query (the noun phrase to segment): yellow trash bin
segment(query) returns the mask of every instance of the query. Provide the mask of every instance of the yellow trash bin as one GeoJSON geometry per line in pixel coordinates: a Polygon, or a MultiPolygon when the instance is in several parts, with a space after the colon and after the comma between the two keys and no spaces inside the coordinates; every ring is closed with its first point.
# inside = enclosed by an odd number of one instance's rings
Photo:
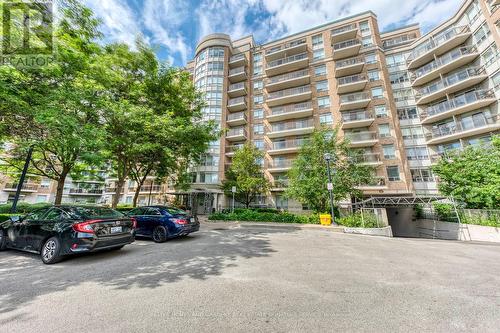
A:
{"type": "Polygon", "coordinates": [[[331,215],[329,214],[320,214],[320,221],[321,225],[331,225],[332,221],[331,219],[331,215]]]}

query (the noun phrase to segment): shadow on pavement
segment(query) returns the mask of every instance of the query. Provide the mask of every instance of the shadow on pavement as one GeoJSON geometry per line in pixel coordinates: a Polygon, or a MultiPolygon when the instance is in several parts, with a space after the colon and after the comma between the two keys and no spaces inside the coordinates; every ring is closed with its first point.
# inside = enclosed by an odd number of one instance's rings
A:
{"type": "Polygon", "coordinates": [[[0,252],[0,313],[10,312],[42,295],[64,290],[70,287],[77,287],[81,283],[92,282],[120,289],[139,288],[156,288],[163,284],[175,282],[185,278],[201,280],[222,274],[225,268],[235,266],[235,261],[239,258],[252,258],[269,256],[273,251],[268,234],[296,232],[299,228],[269,228],[265,227],[248,230],[244,228],[219,228],[203,226],[204,230],[188,236],[170,240],[162,244],[157,244],[150,240],[142,239],[117,251],[110,251],[69,257],[58,264],[49,266],[42,263],[38,255],[11,250],[0,252]]]}

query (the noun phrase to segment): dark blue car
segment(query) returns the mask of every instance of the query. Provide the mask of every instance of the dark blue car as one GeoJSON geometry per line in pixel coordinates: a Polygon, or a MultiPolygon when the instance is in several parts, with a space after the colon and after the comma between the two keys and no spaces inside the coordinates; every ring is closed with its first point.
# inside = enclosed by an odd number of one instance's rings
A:
{"type": "Polygon", "coordinates": [[[142,236],[151,238],[158,243],[164,242],[170,238],[187,235],[191,233],[199,230],[200,225],[197,217],[191,216],[186,212],[177,208],[165,206],[145,206],[136,208],[130,211],[128,215],[135,218],[137,222],[136,232],[136,236],[142,236]]]}

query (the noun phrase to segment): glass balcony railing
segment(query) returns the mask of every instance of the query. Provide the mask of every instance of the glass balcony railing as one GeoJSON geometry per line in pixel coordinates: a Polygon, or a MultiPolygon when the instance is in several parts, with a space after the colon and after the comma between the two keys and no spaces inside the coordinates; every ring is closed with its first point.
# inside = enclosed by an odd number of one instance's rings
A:
{"type": "Polygon", "coordinates": [[[228,104],[228,106],[239,105],[237,104],[245,103],[245,97],[239,97],[235,98],[229,99],[228,104]]]}
{"type": "Polygon", "coordinates": [[[307,128],[315,126],[313,124],[312,118],[307,120],[303,120],[299,121],[288,122],[273,124],[272,127],[272,132],[276,132],[283,131],[299,129],[307,128]]]}
{"type": "Polygon", "coordinates": [[[308,57],[307,53],[302,53],[300,54],[299,54],[275,60],[268,63],[267,64],[267,68],[270,68],[280,66],[289,63],[305,59],[309,58],[308,57]]]}
{"type": "Polygon", "coordinates": [[[491,98],[495,98],[495,94],[490,90],[476,90],[478,91],[473,91],[457,96],[452,99],[428,107],[425,111],[421,116],[422,120],[428,117],[444,113],[451,110],[482,100],[491,98]]]}
{"type": "Polygon", "coordinates": [[[455,60],[465,55],[468,55],[477,51],[475,47],[462,47],[457,49],[456,49],[435,60],[422,67],[418,68],[415,72],[415,80],[455,60]]]}
{"type": "Polygon", "coordinates": [[[269,167],[272,168],[287,168],[292,167],[293,163],[293,160],[289,159],[285,159],[287,160],[275,160],[271,163],[269,167]]]}
{"type": "Polygon", "coordinates": [[[357,39],[352,39],[354,40],[350,40],[334,44],[333,47],[335,52],[336,51],[341,50],[349,47],[361,45],[361,42],[357,39]]]}
{"type": "Polygon", "coordinates": [[[245,68],[246,67],[242,66],[240,67],[239,67],[229,70],[229,76],[234,75],[241,74],[245,73],[245,68]]]}
{"type": "Polygon", "coordinates": [[[350,31],[355,30],[357,29],[357,25],[354,23],[338,28],[334,29],[331,30],[331,35],[333,36],[337,35],[350,31]]]}
{"type": "Polygon", "coordinates": [[[267,100],[269,100],[294,95],[311,92],[311,89],[309,85],[305,85],[305,86],[296,87],[269,93],[267,100]]]}
{"type": "Polygon", "coordinates": [[[288,149],[295,148],[299,148],[308,143],[310,141],[307,139],[297,139],[293,140],[289,140],[283,141],[273,142],[272,147],[273,150],[288,149]]]}
{"type": "Polygon", "coordinates": [[[246,88],[245,87],[245,83],[243,82],[239,82],[241,83],[237,83],[229,85],[228,90],[228,91],[232,91],[242,89],[246,88]]]}
{"type": "Polygon", "coordinates": [[[358,163],[376,163],[381,162],[380,155],[381,154],[375,153],[367,153],[365,154],[356,156],[354,160],[358,163]]]}
{"type": "Polygon", "coordinates": [[[301,103],[288,105],[276,107],[272,107],[270,110],[271,110],[271,115],[277,115],[294,112],[312,109],[312,103],[310,102],[303,102],[305,103],[301,103]]]}
{"type": "Polygon", "coordinates": [[[374,176],[370,181],[364,184],[360,184],[357,186],[362,187],[373,187],[386,186],[386,181],[384,177],[380,176],[374,176]]]}
{"type": "Polygon", "coordinates": [[[233,153],[237,151],[239,149],[243,147],[243,144],[239,144],[239,145],[226,146],[226,153],[233,153]]]}
{"type": "Polygon", "coordinates": [[[227,115],[227,121],[231,121],[235,120],[246,119],[246,114],[243,112],[237,112],[235,113],[231,113],[227,115]]]}
{"type": "Polygon", "coordinates": [[[285,74],[272,77],[268,80],[267,84],[273,84],[278,83],[284,81],[292,80],[293,79],[302,77],[307,76],[309,75],[309,71],[307,69],[288,73],[285,74]]]}
{"type": "Polygon", "coordinates": [[[468,32],[470,32],[470,28],[467,26],[461,26],[459,27],[453,27],[446,31],[433,38],[429,39],[428,41],[423,44],[419,46],[408,56],[407,61],[410,62],[426,53],[435,48],[443,44],[458,35],[468,32]]]}
{"type": "Polygon", "coordinates": [[[367,141],[376,140],[377,136],[376,132],[356,132],[354,133],[345,133],[345,137],[351,142],[356,142],[367,141]]]}
{"type": "Polygon", "coordinates": [[[285,188],[289,186],[289,179],[276,179],[273,183],[273,187],[276,188],[285,188]]]}
{"type": "Polygon", "coordinates": [[[246,132],[244,127],[239,127],[241,128],[235,128],[228,130],[226,136],[230,137],[231,136],[242,136],[240,135],[246,136],[246,132]]]}
{"type": "Polygon", "coordinates": [[[343,122],[348,122],[364,120],[374,119],[373,113],[372,112],[364,111],[359,111],[357,112],[346,112],[342,113],[342,116],[343,122]]]}
{"type": "Polygon", "coordinates": [[[243,53],[239,53],[241,54],[234,55],[230,57],[229,62],[232,62],[237,61],[243,59],[245,59],[245,55],[243,53]]]}
{"type": "Polygon", "coordinates": [[[474,77],[484,74],[484,68],[467,68],[460,71],[445,77],[443,79],[426,86],[418,90],[417,97],[422,97],[427,96],[445,88],[453,85],[460,82],[468,79],[474,77]]]}
{"type": "Polygon", "coordinates": [[[356,83],[367,80],[366,76],[362,74],[355,74],[357,75],[353,75],[339,78],[338,80],[338,84],[339,86],[343,85],[356,83]]]}
{"type": "Polygon", "coordinates": [[[451,122],[447,124],[438,126],[433,128],[430,133],[426,135],[427,139],[433,139],[442,137],[474,129],[479,128],[498,123],[498,115],[491,116],[483,114],[479,114],[461,119],[461,121],[457,122],[451,122]]]}
{"type": "Polygon", "coordinates": [[[364,57],[357,57],[353,58],[349,58],[344,60],[336,61],[335,64],[336,69],[340,69],[346,67],[355,65],[360,64],[364,64],[365,62],[365,61],[364,57]]]}
{"type": "Polygon", "coordinates": [[[299,45],[306,44],[306,39],[300,39],[298,40],[292,41],[288,43],[266,50],[266,55],[291,48],[299,45]]]}
{"type": "Polygon", "coordinates": [[[340,103],[347,103],[360,101],[370,99],[370,95],[368,93],[364,92],[358,92],[360,93],[356,93],[341,95],[340,98],[340,103]]]}

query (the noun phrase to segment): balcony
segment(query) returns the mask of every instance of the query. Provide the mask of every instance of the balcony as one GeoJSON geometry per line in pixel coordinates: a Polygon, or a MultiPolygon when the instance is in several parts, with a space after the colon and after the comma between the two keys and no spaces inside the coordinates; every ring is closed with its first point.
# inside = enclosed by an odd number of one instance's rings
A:
{"type": "Polygon", "coordinates": [[[247,107],[246,102],[246,98],[244,97],[236,97],[238,98],[233,98],[228,100],[228,104],[227,109],[232,112],[241,111],[246,109],[247,107]]]}
{"type": "Polygon", "coordinates": [[[347,132],[345,133],[345,137],[349,142],[350,147],[354,148],[365,147],[369,147],[374,145],[378,142],[377,133],[375,132],[367,131],[365,132],[347,132]]]}
{"type": "Polygon", "coordinates": [[[271,61],[267,63],[266,69],[266,73],[268,77],[277,75],[296,70],[302,69],[308,66],[309,62],[307,52],[271,61]]]}
{"type": "Polygon", "coordinates": [[[310,86],[308,85],[299,87],[291,88],[270,93],[267,95],[266,102],[269,107],[273,107],[273,106],[292,103],[300,102],[310,100],[312,95],[310,86]]]}
{"type": "Polygon", "coordinates": [[[428,107],[421,115],[421,124],[427,124],[442,120],[456,115],[465,113],[485,107],[497,101],[497,99],[493,91],[479,90],[470,92],[457,96],[450,100],[439,103],[428,107]]]}
{"type": "Polygon", "coordinates": [[[291,136],[309,134],[314,131],[314,125],[312,119],[305,120],[300,120],[289,122],[279,123],[273,124],[271,130],[267,135],[269,138],[273,138],[291,136]]]}
{"type": "Polygon", "coordinates": [[[228,114],[226,120],[226,124],[230,126],[239,126],[243,125],[247,123],[247,118],[245,112],[235,112],[237,113],[232,113],[228,114]]]}
{"type": "Polygon", "coordinates": [[[229,85],[228,90],[228,94],[231,98],[243,96],[247,94],[246,84],[244,82],[241,82],[237,83],[229,85]]]}
{"type": "Polygon", "coordinates": [[[285,105],[271,108],[271,114],[267,116],[267,120],[270,122],[282,121],[282,120],[302,118],[307,117],[312,115],[313,111],[312,102],[304,102],[302,103],[285,105]]]}
{"type": "Polygon", "coordinates": [[[244,53],[239,53],[241,54],[237,54],[230,57],[229,62],[229,67],[234,68],[232,67],[237,67],[246,65],[247,61],[247,60],[244,53]]]}
{"type": "Polygon", "coordinates": [[[371,125],[374,121],[374,117],[372,112],[366,111],[359,111],[355,112],[348,112],[342,113],[342,128],[345,129],[363,127],[367,127],[371,125]]]}
{"type": "Polygon", "coordinates": [[[383,164],[383,163],[380,158],[380,154],[378,153],[365,153],[367,154],[360,155],[355,157],[356,162],[360,164],[372,166],[378,166],[383,164]]]}
{"type": "MultiPolygon", "coordinates": [[[[142,185],[139,190],[140,193],[157,193],[161,192],[161,185],[142,185]]],[[[128,188],[130,189],[128,190],[135,192],[136,192],[137,188],[137,186],[133,186],[128,188]]]]}
{"type": "Polygon", "coordinates": [[[234,128],[227,131],[226,135],[226,139],[229,141],[241,141],[246,140],[247,135],[244,127],[239,127],[241,128],[234,128]]]}
{"type": "Polygon", "coordinates": [[[231,83],[238,82],[245,80],[246,80],[247,76],[247,74],[244,66],[243,66],[232,69],[230,69],[229,72],[228,78],[231,83]]]}
{"type": "Polygon", "coordinates": [[[310,83],[310,75],[308,69],[303,69],[305,70],[301,70],[272,77],[266,81],[266,88],[267,92],[271,92],[299,86],[304,85],[310,83]]]}
{"type": "Polygon", "coordinates": [[[294,153],[298,152],[303,145],[309,143],[308,139],[292,139],[294,140],[278,141],[274,142],[273,141],[271,149],[267,151],[271,155],[283,154],[290,153],[294,153]]]}
{"type": "Polygon", "coordinates": [[[274,161],[268,165],[268,171],[273,173],[276,172],[283,172],[287,171],[291,168],[293,164],[293,160],[290,159],[288,160],[279,159],[274,161]]]}
{"type": "Polygon", "coordinates": [[[370,190],[381,190],[386,189],[388,188],[386,182],[385,178],[381,176],[375,176],[371,181],[366,184],[361,184],[355,187],[358,188],[356,189],[369,191],[370,190]]]}
{"type": "Polygon", "coordinates": [[[412,86],[418,86],[424,84],[438,78],[442,75],[459,68],[473,61],[479,54],[475,47],[462,47],[452,51],[441,57],[416,70],[413,76],[412,86]]]}
{"type": "MultiPolygon", "coordinates": [[[[33,192],[37,192],[39,187],[39,184],[35,183],[24,183],[21,187],[21,192],[29,192],[29,193],[33,192]]],[[[6,192],[15,192],[17,191],[18,183],[6,183],[3,190],[6,192]]]]}
{"type": "Polygon", "coordinates": [[[351,57],[353,57],[359,54],[359,51],[361,47],[361,43],[360,40],[356,39],[352,39],[347,41],[336,43],[333,46],[333,59],[336,60],[351,57]]]}
{"type": "Polygon", "coordinates": [[[358,29],[357,24],[353,23],[348,25],[334,29],[331,30],[331,39],[332,43],[336,43],[341,42],[347,40],[351,40],[357,37],[358,29]]]}
{"type": "MultiPolygon", "coordinates": [[[[116,187],[112,186],[109,186],[105,188],[104,191],[107,194],[112,194],[116,193],[116,187]]],[[[120,194],[123,194],[124,192],[124,190],[123,187],[120,194]]]]}
{"type": "Polygon", "coordinates": [[[470,27],[466,26],[460,27],[453,27],[436,37],[429,40],[415,49],[408,57],[407,62],[408,69],[415,69],[433,60],[435,55],[441,55],[465,42],[471,35],[470,27]]]}
{"type": "Polygon", "coordinates": [[[368,80],[364,74],[357,74],[349,76],[341,77],[337,79],[338,84],[337,87],[337,93],[342,94],[354,92],[362,90],[367,86],[368,80]]]}
{"type": "Polygon", "coordinates": [[[475,85],[486,79],[488,76],[483,68],[467,68],[455,73],[447,76],[441,80],[435,82],[418,90],[416,103],[420,105],[429,103],[438,99],[444,98],[447,94],[451,94],[475,85]]]}
{"type": "Polygon", "coordinates": [[[448,124],[433,128],[431,132],[426,135],[427,144],[437,144],[457,140],[463,138],[495,131],[500,129],[499,115],[489,116],[481,115],[483,116],[476,116],[468,117],[467,121],[461,120],[463,121],[457,123],[453,122],[448,124]]]}
{"type": "Polygon", "coordinates": [[[335,77],[341,77],[351,75],[361,73],[365,64],[365,57],[356,57],[354,58],[350,58],[341,60],[335,62],[335,77]]]}
{"type": "Polygon", "coordinates": [[[244,145],[242,144],[237,144],[230,146],[226,146],[225,149],[225,155],[228,156],[234,156],[234,153],[244,145]]]}
{"type": "Polygon", "coordinates": [[[69,195],[73,195],[92,196],[101,196],[103,193],[103,189],[95,189],[75,188],[70,188],[69,193],[69,195]]]}
{"type": "Polygon", "coordinates": [[[353,110],[357,109],[366,108],[370,102],[371,98],[369,94],[365,92],[360,92],[356,93],[353,93],[345,95],[340,95],[340,106],[339,110],[342,111],[353,110]]]}
{"type": "Polygon", "coordinates": [[[272,184],[271,191],[282,191],[289,186],[289,180],[287,179],[276,179],[272,184]]]}
{"type": "Polygon", "coordinates": [[[266,61],[270,61],[288,56],[295,55],[295,54],[304,53],[307,49],[306,39],[302,39],[294,41],[266,50],[265,55],[266,61]]]}

